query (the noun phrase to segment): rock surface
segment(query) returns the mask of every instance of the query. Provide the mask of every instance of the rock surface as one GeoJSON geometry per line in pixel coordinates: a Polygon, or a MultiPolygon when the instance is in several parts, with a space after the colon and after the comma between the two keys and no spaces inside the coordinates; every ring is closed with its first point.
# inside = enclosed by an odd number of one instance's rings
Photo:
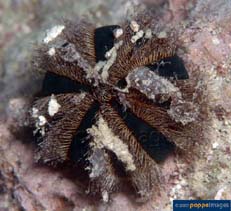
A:
{"type": "Polygon", "coordinates": [[[85,1],[63,0],[54,1],[38,0],[34,1],[24,0],[9,0],[0,2],[0,38],[0,65],[0,150],[1,154],[0,161],[0,210],[7,211],[27,210],[84,211],[106,210],[111,211],[119,210],[132,211],[151,211],[156,210],[171,211],[171,201],[176,198],[181,199],[230,199],[231,187],[231,148],[231,19],[231,2],[227,0],[214,1],[210,0],[195,0],[191,1],[181,0],[144,0],[144,8],[146,4],[154,12],[161,15],[159,25],[173,26],[179,35],[182,48],[179,53],[183,59],[192,76],[194,71],[198,71],[203,75],[200,82],[207,85],[209,100],[208,104],[210,114],[206,134],[208,142],[199,146],[200,156],[193,164],[172,157],[165,161],[162,167],[164,178],[163,191],[160,196],[144,204],[136,204],[130,195],[123,193],[114,194],[112,201],[108,204],[97,202],[85,196],[83,188],[74,178],[75,171],[56,170],[34,164],[33,159],[33,147],[27,131],[22,131],[22,126],[26,123],[24,118],[27,111],[28,102],[41,85],[41,75],[30,71],[29,61],[34,42],[42,39],[45,29],[58,22],[61,17],[79,17],[84,14],[98,25],[118,23],[125,15],[128,8],[128,13],[132,13],[132,3],[123,0],[115,1],[89,0],[85,1]]]}

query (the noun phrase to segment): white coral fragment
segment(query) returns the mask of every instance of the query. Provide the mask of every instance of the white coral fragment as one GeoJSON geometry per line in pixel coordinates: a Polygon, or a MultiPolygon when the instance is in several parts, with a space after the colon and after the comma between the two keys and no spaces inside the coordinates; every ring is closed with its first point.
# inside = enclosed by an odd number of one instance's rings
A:
{"type": "Polygon", "coordinates": [[[101,78],[103,82],[106,82],[108,77],[109,76],[108,71],[110,68],[114,63],[117,57],[117,50],[122,46],[123,42],[122,39],[120,42],[116,43],[115,43],[114,47],[109,50],[106,54],[106,55],[108,58],[108,60],[104,63],[101,62],[103,61],[100,61],[102,65],[102,69],[101,78]]]}
{"type": "Polygon", "coordinates": [[[128,147],[118,136],[116,136],[108,126],[105,120],[100,116],[99,121],[98,119],[97,125],[95,125],[88,129],[88,133],[94,137],[94,141],[95,145],[99,148],[105,148],[114,152],[118,159],[122,161],[126,166],[126,170],[133,171],[136,169],[133,158],[132,154],[129,152],[128,147]]]}
{"type": "Polygon", "coordinates": [[[33,118],[37,118],[38,116],[38,109],[34,107],[32,109],[32,116],[33,118]]]}
{"type": "Polygon", "coordinates": [[[49,57],[50,56],[54,56],[56,51],[55,52],[55,48],[53,47],[49,49],[48,52],[49,57]]]}
{"type": "Polygon", "coordinates": [[[39,127],[40,125],[40,127],[45,125],[47,121],[45,117],[41,115],[39,116],[38,117],[38,123],[37,121],[38,125],[39,127]]]}
{"type": "Polygon", "coordinates": [[[132,22],[131,20],[130,27],[131,28],[133,32],[138,32],[140,28],[140,26],[137,22],[133,20],[132,22]]]}
{"type": "Polygon", "coordinates": [[[114,44],[114,45],[110,50],[106,52],[105,56],[107,60],[105,61],[101,61],[97,62],[93,69],[92,68],[88,69],[87,74],[87,78],[89,79],[93,79],[95,80],[95,84],[93,85],[97,85],[99,80],[103,81],[105,84],[107,80],[109,75],[108,71],[110,68],[114,63],[117,57],[117,50],[122,46],[123,42],[122,40],[118,42],[114,44]]]}
{"type": "Polygon", "coordinates": [[[156,95],[169,95],[167,96],[175,95],[179,90],[177,87],[168,80],[160,76],[146,67],[139,67],[134,70],[126,77],[126,81],[133,87],[138,89],[150,99],[155,100],[156,95]]]}
{"type": "Polygon", "coordinates": [[[103,191],[102,196],[103,202],[108,202],[109,200],[109,195],[107,191],[103,191]]]}
{"type": "Polygon", "coordinates": [[[118,28],[114,30],[113,33],[114,36],[117,40],[123,33],[123,29],[122,28],[118,28]]]}
{"type": "Polygon", "coordinates": [[[212,149],[217,149],[219,145],[219,143],[218,142],[214,142],[212,145],[212,149]]]}
{"type": "Polygon", "coordinates": [[[32,118],[36,119],[35,120],[35,130],[33,132],[35,135],[38,131],[43,137],[45,134],[45,126],[47,122],[47,120],[45,116],[41,115],[39,115],[39,110],[37,108],[33,107],[32,110],[32,118]]]}
{"type": "Polygon", "coordinates": [[[145,31],[142,30],[138,31],[135,35],[131,37],[131,41],[132,43],[136,43],[137,41],[138,40],[144,36],[144,32],[145,31]]]}
{"type": "Polygon", "coordinates": [[[126,80],[130,86],[137,89],[144,94],[151,100],[156,101],[156,96],[159,96],[158,102],[162,103],[166,101],[170,98],[174,99],[171,104],[170,108],[167,112],[172,119],[185,125],[198,119],[200,113],[198,105],[192,102],[186,101],[182,98],[182,95],[178,87],[177,87],[169,80],[165,78],[160,76],[156,73],[150,70],[146,67],[139,67],[131,72],[126,78],[126,80]]]}
{"type": "MultiPolygon", "coordinates": [[[[130,29],[131,28],[134,33],[135,31],[135,36],[134,34],[131,38],[131,41],[132,43],[136,43],[136,41],[143,37],[145,34],[146,33],[142,30],[140,30],[140,25],[135,21],[131,21],[130,25],[130,29]]],[[[150,37],[150,34],[147,35],[150,37]]],[[[149,31],[148,33],[150,33],[149,31]]]]}
{"type": "Polygon", "coordinates": [[[60,33],[61,35],[61,33],[65,27],[64,25],[57,25],[53,27],[49,30],[47,30],[46,35],[46,36],[43,40],[43,42],[47,44],[51,41],[55,39],[60,33]]]}
{"type": "Polygon", "coordinates": [[[50,116],[54,116],[58,111],[61,106],[58,102],[54,95],[51,95],[51,97],[48,103],[48,113],[50,116]]]}

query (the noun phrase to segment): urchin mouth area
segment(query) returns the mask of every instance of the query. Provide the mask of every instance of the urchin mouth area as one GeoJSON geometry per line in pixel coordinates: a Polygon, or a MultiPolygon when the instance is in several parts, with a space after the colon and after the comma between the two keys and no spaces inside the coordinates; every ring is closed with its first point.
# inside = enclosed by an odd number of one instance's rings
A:
{"type": "Polygon", "coordinates": [[[92,94],[94,98],[94,99],[100,103],[106,103],[110,101],[111,101],[112,98],[115,97],[115,93],[116,94],[113,89],[110,86],[100,85],[98,86],[94,89],[92,89],[92,94]]]}

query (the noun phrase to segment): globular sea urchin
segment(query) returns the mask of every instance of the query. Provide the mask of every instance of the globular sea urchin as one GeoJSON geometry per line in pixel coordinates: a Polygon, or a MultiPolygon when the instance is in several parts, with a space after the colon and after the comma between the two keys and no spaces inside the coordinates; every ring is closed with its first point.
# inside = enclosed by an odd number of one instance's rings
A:
{"type": "Polygon", "coordinates": [[[192,133],[200,127],[195,123],[201,113],[196,104],[198,96],[193,95],[194,89],[188,82],[189,76],[181,60],[176,54],[177,47],[175,38],[158,37],[151,28],[151,20],[145,16],[139,16],[132,21],[127,21],[120,25],[115,25],[96,28],[91,24],[85,21],[74,22],[68,21],[49,30],[41,45],[37,50],[33,60],[36,69],[41,69],[47,71],[43,85],[42,95],[33,103],[31,114],[31,122],[35,127],[34,133],[38,139],[36,155],[36,160],[53,165],[77,158],[76,151],[80,151],[78,155],[85,161],[85,168],[89,173],[90,185],[89,189],[91,193],[100,193],[103,199],[107,202],[109,194],[115,190],[118,186],[121,174],[117,171],[122,171],[131,183],[140,199],[144,200],[151,196],[154,188],[158,187],[160,176],[159,163],[165,158],[167,154],[175,149],[186,151],[193,145],[192,133]]]}

